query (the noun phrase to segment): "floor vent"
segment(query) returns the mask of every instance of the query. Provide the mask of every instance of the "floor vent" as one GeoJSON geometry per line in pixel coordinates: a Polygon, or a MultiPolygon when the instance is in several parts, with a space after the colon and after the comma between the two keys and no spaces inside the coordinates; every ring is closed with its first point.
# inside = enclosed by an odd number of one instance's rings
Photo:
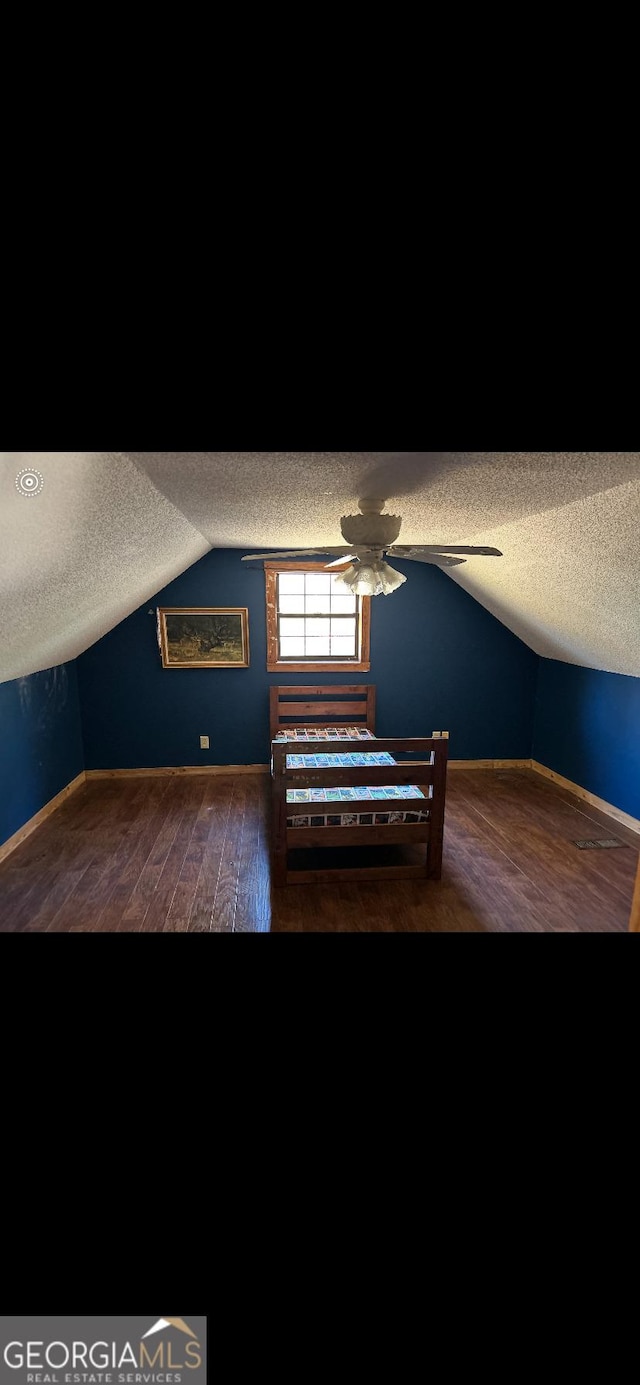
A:
{"type": "Polygon", "coordinates": [[[593,849],[609,849],[626,847],[627,844],[615,839],[602,839],[600,840],[579,840],[574,843],[580,850],[593,849]]]}

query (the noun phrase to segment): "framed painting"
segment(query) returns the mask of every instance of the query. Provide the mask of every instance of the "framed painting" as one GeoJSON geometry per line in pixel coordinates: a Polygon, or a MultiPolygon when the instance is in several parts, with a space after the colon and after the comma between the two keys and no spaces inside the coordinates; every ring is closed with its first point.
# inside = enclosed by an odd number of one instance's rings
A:
{"type": "Polygon", "coordinates": [[[249,668],[248,608],[159,608],[158,613],[158,635],[164,668],[249,668]]]}

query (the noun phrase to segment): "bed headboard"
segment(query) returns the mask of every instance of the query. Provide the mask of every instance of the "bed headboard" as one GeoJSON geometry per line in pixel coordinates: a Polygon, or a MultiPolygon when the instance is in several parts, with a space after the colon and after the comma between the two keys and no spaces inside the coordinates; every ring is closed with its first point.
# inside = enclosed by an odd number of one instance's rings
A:
{"type": "Polygon", "coordinates": [[[294,726],[311,728],[329,725],[339,726],[362,725],[375,734],[375,717],[376,689],[374,685],[328,686],[271,686],[270,691],[270,736],[272,741],[281,729],[294,726]]]}

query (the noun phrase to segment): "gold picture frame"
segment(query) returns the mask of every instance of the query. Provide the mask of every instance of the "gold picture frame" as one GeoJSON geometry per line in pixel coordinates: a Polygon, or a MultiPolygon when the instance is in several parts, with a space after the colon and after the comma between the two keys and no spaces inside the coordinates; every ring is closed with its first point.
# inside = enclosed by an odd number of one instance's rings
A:
{"type": "Polygon", "coordinates": [[[249,641],[248,608],[158,608],[158,639],[164,668],[248,668],[250,660],[249,641]]]}

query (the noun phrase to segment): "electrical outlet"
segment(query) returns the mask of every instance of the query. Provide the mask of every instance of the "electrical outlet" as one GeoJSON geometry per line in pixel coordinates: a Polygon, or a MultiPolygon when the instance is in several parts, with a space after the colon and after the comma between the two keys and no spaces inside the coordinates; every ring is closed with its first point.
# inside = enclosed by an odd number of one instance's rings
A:
{"type": "Polygon", "coordinates": [[[200,749],[210,749],[210,741],[208,736],[200,736],[200,749]]]}

